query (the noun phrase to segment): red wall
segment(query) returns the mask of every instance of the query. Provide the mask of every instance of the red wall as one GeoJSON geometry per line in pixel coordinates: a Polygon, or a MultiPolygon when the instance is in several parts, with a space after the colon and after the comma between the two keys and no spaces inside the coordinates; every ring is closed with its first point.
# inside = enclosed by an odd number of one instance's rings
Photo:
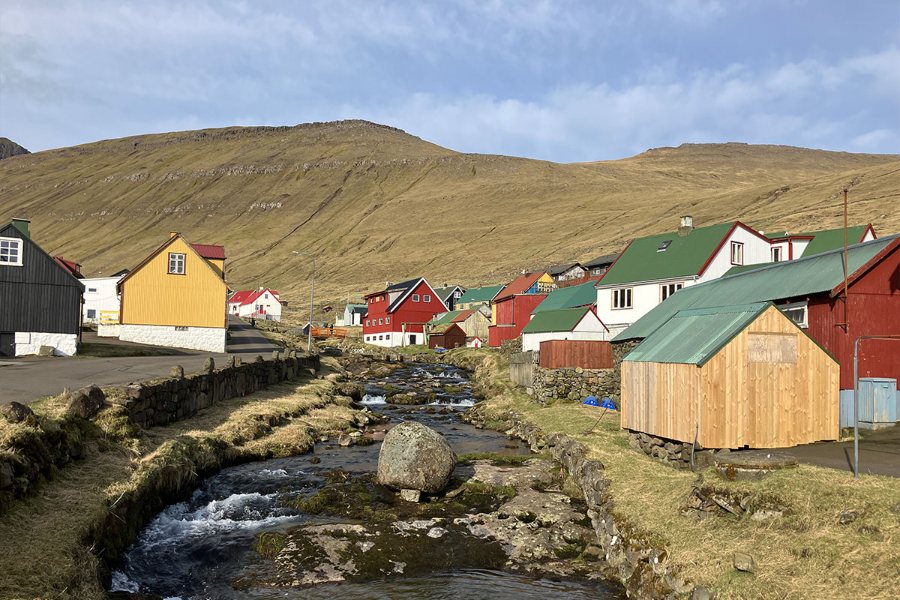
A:
{"type": "MultiPolygon", "coordinates": [[[[838,298],[831,298],[829,293],[818,294],[809,298],[808,319],[809,327],[806,331],[839,361],[841,366],[841,389],[853,389],[853,359],[854,343],[857,337],[865,335],[900,335],[900,249],[896,249],[881,262],[850,286],[849,319],[850,323],[849,334],[838,324],[844,321],[844,302],[838,298]]],[[[900,383],[900,340],[862,340],[859,346],[859,377],[883,377],[896,378],[900,383]]]]}
{"type": "MultiPolygon", "coordinates": [[[[402,332],[404,323],[424,323],[430,321],[435,314],[447,312],[446,307],[423,280],[407,297],[405,301],[393,312],[388,314],[387,309],[390,305],[387,292],[375,296],[385,295],[385,301],[373,302],[368,298],[368,316],[363,320],[364,328],[364,335],[391,332],[402,332]],[[391,320],[390,324],[372,325],[372,318],[376,323],[379,318],[386,319],[388,316],[391,320]],[[419,302],[415,302],[411,299],[414,294],[418,294],[420,298],[419,302]],[[432,297],[427,303],[422,300],[427,293],[432,297]],[[368,319],[371,325],[364,325],[368,319]]],[[[423,333],[423,325],[407,325],[406,332],[423,333]]]]}
{"type": "Polygon", "coordinates": [[[489,347],[499,347],[502,341],[518,337],[525,326],[530,320],[531,312],[546,298],[548,294],[525,294],[514,296],[496,303],[497,325],[514,325],[510,327],[489,327],[489,347]]]}

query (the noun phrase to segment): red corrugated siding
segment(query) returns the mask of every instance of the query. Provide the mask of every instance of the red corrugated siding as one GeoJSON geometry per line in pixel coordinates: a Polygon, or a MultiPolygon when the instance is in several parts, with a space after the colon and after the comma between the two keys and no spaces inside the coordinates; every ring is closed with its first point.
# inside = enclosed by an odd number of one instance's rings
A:
{"type": "MultiPolygon", "coordinates": [[[[881,262],[850,286],[850,329],[848,334],[838,324],[844,321],[844,302],[838,298],[832,299],[827,293],[810,296],[807,332],[841,363],[841,389],[853,389],[853,346],[857,337],[867,335],[900,335],[900,251],[895,251],[884,258],[881,262]]],[[[860,342],[859,377],[888,377],[900,380],[900,341],[867,340],[860,342]]]]}
{"type": "Polygon", "coordinates": [[[530,320],[531,312],[546,298],[548,294],[529,294],[525,295],[517,295],[505,300],[496,303],[497,325],[512,325],[512,327],[489,327],[489,347],[499,347],[502,341],[518,337],[525,326],[530,320]]]}

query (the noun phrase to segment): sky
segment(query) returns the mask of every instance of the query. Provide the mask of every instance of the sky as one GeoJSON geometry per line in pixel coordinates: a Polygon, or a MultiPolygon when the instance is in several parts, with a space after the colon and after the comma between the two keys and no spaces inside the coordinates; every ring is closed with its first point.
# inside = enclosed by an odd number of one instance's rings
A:
{"type": "Polygon", "coordinates": [[[725,141],[788,145],[855,152],[900,153],[900,0],[587,0],[583,1],[515,0],[397,1],[375,0],[190,0],[1,0],[0,5],[0,134],[34,151],[142,134],[239,125],[293,125],[305,122],[362,119],[387,124],[455,151],[513,155],[564,163],[622,158],[656,147],[725,141]]]}

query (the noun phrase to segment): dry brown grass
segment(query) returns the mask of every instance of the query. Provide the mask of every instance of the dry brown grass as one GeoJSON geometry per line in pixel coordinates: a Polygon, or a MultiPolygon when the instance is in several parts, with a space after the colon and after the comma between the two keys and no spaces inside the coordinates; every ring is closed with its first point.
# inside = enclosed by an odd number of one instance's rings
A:
{"type": "Polygon", "coordinates": [[[594,434],[583,435],[596,422],[602,410],[566,403],[542,409],[502,379],[502,368],[497,370],[500,385],[510,390],[501,397],[491,400],[487,418],[501,419],[514,409],[547,431],[565,433],[590,447],[590,457],[604,463],[612,483],[610,490],[616,501],[616,512],[631,525],[668,549],[669,559],[689,581],[715,589],[722,600],[855,598],[896,599],[900,590],[900,520],[888,508],[900,500],[900,481],[890,477],[862,476],[858,481],[848,472],[803,465],[797,469],[773,474],[761,482],[724,482],[710,469],[703,473],[705,484],[761,499],[775,499],[789,509],[785,517],[771,522],[755,522],[746,517],[717,517],[698,522],[695,517],[680,514],[697,475],[669,468],[628,446],[626,433],[619,428],[618,413],[608,412],[594,434]],[[750,553],[755,559],[758,571],[753,575],[735,571],[731,560],[735,551],[750,553]],[[865,515],[849,526],[837,523],[840,511],[848,509],[865,510],[865,515]]]}
{"type": "Polygon", "coordinates": [[[803,231],[840,226],[839,191],[851,185],[851,224],[874,223],[879,235],[900,231],[900,161],[897,156],[850,154],[778,146],[696,145],[655,150],[628,159],[586,164],[561,164],[511,157],[456,153],[398,131],[371,125],[326,124],[278,130],[229,129],[141,136],[13,157],[0,162],[0,223],[15,215],[32,218],[33,238],[49,252],[77,259],[87,274],[133,267],[177,229],[193,242],[225,244],[229,283],[236,289],[258,283],[281,289],[292,313],[308,303],[310,259],[291,255],[292,249],[317,255],[316,298],[339,307],[339,299],[380,289],[385,282],[423,276],[437,284],[449,282],[471,285],[504,283],[523,270],[620,251],[631,237],[675,230],[680,215],[692,214],[698,226],[738,219],[759,229],[803,231]]]}
{"type": "MultiPolygon", "coordinates": [[[[282,383],[258,393],[221,402],[189,418],[167,426],[150,429],[138,439],[117,444],[101,438],[89,444],[88,457],[64,468],[53,481],[41,485],[36,495],[18,501],[0,519],[0,599],[33,599],[100,600],[106,596],[97,579],[98,560],[83,543],[91,529],[104,519],[108,507],[124,494],[152,486],[166,466],[177,466],[185,460],[186,450],[194,441],[201,447],[223,441],[233,443],[226,452],[233,457],[261,458],[286,456],[305,451],[319,434],[345,431],[352,425],[354,413],[345,402],[333,402],[328,393],[335,366],[333,359],[324,359],[327,378],[282,383]],[[270,430],[259,434],[256,425],[278,421],[270,430]]],[[[39,416],[45,418],[62,413],[60,398],[51,398],[32,405],[39,416]]],[[[0,433],[16,432],[0,418],[0,433]]],[[[191,474],[172,468],[173,477],[186,477],[191,474]]],[[[194,460],[203,460],[204,454],[194,452],[194,460]]]]}

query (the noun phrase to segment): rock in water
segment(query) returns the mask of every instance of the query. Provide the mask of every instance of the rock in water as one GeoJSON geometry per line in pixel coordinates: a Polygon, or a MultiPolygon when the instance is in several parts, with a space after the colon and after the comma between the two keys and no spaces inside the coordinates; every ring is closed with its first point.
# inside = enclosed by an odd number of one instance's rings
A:
{"type": "Polygon", "coordinates": [[[379,454],[378,471],[378,484],[400,490],[406,489],[417,490],[427,493],[437,493],[445,488],[457,463],[457,457],[445,439],[435,431],[417,422],[404,422],[392,428],[386,435],[379,454]]]}

